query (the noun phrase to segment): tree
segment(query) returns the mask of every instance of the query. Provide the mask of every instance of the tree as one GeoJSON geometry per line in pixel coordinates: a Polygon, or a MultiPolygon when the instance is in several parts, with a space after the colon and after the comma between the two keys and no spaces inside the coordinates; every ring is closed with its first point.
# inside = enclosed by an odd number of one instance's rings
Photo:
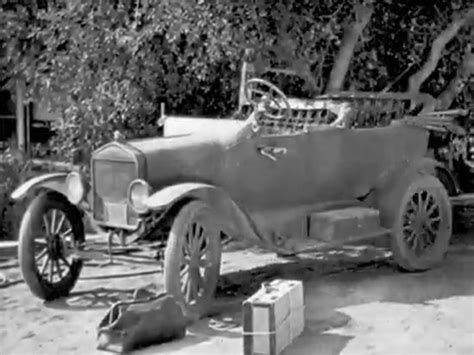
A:
{"type": "MultiPolygon", "coordinates": [[[[409,78],[409,84],[408,91],[412,94],[418,94],[422,84],[433,72],[436,68],[441,58],[443,51],[449,42],[453,40],[461,29],[465,26],[471,27],[474,24],[474,8],[464,11],[455,13],[450,24],[439,33],[433,42],[427,59],[420,69],[409,78]]],[[[474,72],[474,56],[472,52],[472,45],[470,42],[465,45],[464,55],[455,75],[445,89],[439,96],[437,101],[423,109],[427,110],[440,109],[445,109],[449,108],[455,98],[466,84],[469,78],[474,72]]],[[[474,32],[470,27],[468,30],[471,39],[474,38],[474,32]]]]}
{"type": "Polygon", "coordinates": [[[345,30],[337,57],[335,59],[334,64],[331,70],[327,88],[327,92],[335,92],[340,91],[343,86],[345,77],[349,68],[351,59],[353,55],[355,47],[364,29],[367,25],[373,13],[373,9],[362,4],[359,4],[354,7],[355,13],[355,20],[350,23],[345,30]]]}
{"type": "Polygon", "coordinates": [[[40,95],[53,107],[58,107],[64,114],[64,124],[58,128],[60,133],[54,145],[58,151],[68,152],[74,147],[95,147],[110,139],[115,129],[121,129],[127,137],[139,137],[156,133],[160,102],[165,102],[168,111],[192,114],[225,116],[236,107],[239,81],[239,69],[245,48],[253,48],[258,54],[261,66],[278,66],[280,73],[296,73],[305,82],[305,86],[289,84],[312,95],[349,89],[371,91],[392,90],[412,93],[427,92],[439,98],[430,108],[448,108],[472,74],[472,10],[467,0],[441,0],[433,4],[427,2],[403,0],[393,1],[346,0],[342,1],[282,0],[271,2],[240,0],[193,1],[177,0],[146,1],[104,0],[64,1],[48,2],[48,9],[21,5],[0,12],[0,22],[6,24],[0,31],[0,38],[5,54],[0,64],[3,76],[22,77],[26,80],[31,98],[40,95]]]}

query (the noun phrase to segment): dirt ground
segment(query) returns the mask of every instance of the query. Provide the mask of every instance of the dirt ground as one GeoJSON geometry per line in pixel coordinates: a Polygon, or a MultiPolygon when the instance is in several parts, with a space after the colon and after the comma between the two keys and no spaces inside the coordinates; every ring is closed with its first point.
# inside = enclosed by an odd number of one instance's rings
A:
{"type": "MultiPolygon", "coordinates": [[[[399,273],[384,250],[370,248],[354,248],[314,254],[297,260],[284,260],[260,251],[229,251],[224,254],[223,275],[215,308],[216,315],[199,322],[188,329],[188,334],[183,340],[140,350],[139,354],[242,354],[240,305],[242,300],[258,288],[261,281],[278,277],[304,280],[305,291],[305,332],[283,353],[287,355],[324,354],[474,354],[474,242],[468,240],[454,246],[442,266],[428,272],[415,274],[399,273]]],[[[0,290],[0,353],[8,354],[105,354],[96,349],[96,327],[112,303],[130,296],[135,288],[146,286],[150,288],[160,287],[160,273],[128,277],[100,278],[120,272],[152,272],[160,269],[144,260],[142,265],[97,267],[87,267],[75,290],[68,298],[48,303],[44,303],[33,297],[23,282],[0,290]]],[[[17,267],[2,269],[11,279],[18,276],[17,267]]]]}

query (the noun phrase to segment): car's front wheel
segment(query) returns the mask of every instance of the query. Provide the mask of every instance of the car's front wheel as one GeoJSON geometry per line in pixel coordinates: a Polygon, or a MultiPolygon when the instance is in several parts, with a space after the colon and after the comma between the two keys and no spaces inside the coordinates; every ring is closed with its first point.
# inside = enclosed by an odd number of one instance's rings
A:
{"type": "Polygon", "coordinates": [[[19,236],[19,261],[23,278],[34,295],[45,300],[51,300],[61,297],[67,296],[74,286],[80,274],[82,267],[82,260],[73,257],[72,252],[75,246],[83,243],[85,239],[84,228],[81,215],[78,209],[68,201],[66,197],[56,192],[47,192],[36,196],[27,209],[21,221],[19,236]]]}
{"type": "Polygon", "coordinates": [[[220,272],[221,251],[220,230],[216,221],[216,217],[211,207],[200,201],[192,201],[180,209],[173,222],[165,250],[164,273],[165,291],[176,297],[177,301],[181,304],[186,315],[194,319],[201,318],[209,312],[214,296],[220,272]]]}

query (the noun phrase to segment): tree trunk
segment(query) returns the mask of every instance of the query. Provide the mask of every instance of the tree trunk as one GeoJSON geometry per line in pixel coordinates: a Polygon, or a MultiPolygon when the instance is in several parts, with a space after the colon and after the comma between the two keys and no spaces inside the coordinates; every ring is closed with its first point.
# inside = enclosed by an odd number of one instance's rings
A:
{"type": "Polygon", "coordinates": [[[434,41],[431,47],[431,50],[428,58],[419,71],[418,71],[409,78],[409,85],[408,92],[413,93],[418,93],[422,84],[431,74],[435,70],[440,59],[442,52],[447,44],[456,36],[459,31],[465,24],[469,24],[474,18],[474,9],[470,9],[464,16],[456,15],[451,24],[440,33],[434,41]]]}
{"type": "Polygon", "coordinates": [[[456,97],[461,93],[463,89],[470,79],[470,78],[474,73],[474,54],[473,50],[472,45],[469,44],[466,49],[462,62],[457,71],[456,75],[449,83],[444,91],[438,96],[437,100],[436,109],[444,110],[449,109],[456,97]]]}
{"type": "Polygon", "coordinates": [[[279,70],[271,69],[272,72],[279,72],[283,74],[295,75],[305,80],[311,91],[317,92],[319,88],[316,80],[311,70],[309,63],[303,59],[295,56],[296,49],[296,44],[285,26],[282,26],[282,31],[278,45],[273,47],[272,50],[276,53],[279,58],[283,58],[285,62],[289,64],[289,68],[287,69],[279,70]]]}
{"type": "Polygon", "coordinates": [[[342,89],[345,77],[349,67],[354,51],[356,45],[362,32],[367,25],[373,12],[373,9],[362,5],[355,6],[356,20],[349,25],[345,30],[341,45],[330,74],[328,84],[326,88],[326,92],[336,92],[342,89]]]}
{"type": "Polygon", "coordinates": [[[319,91],[319,87],[316,78],[314,77],[309,64],[305,61],[300,59],[293,62],[293,66],[294,70],[298,73],[298,75],[304,79],[308,85],[310,90],[314,93],[320,92],[319,91]]]}
{"type": "Polygon", "coordinates": [[[24,105],[25,97],[25,82],[21,79],[17,79],[16,84],[16,135],[18,142],[18,148],[23,154],[26,150],[26,146],[27,142],[25,142],[26,134],[24,105]]]}

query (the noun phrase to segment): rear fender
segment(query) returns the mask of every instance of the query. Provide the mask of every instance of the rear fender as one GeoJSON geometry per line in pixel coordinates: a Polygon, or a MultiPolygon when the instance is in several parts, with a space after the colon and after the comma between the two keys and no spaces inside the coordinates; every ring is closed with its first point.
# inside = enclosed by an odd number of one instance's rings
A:
{"type": "Polygon", "coordinates": [[[443,164],[439,163],[440,164],[435,167],[436,172],[436,176],[441,182],[445,187],[447,191],[449,196],[453,196],[457,195],[461,193],[461,189],[458,182],[449,169],[444,166],[443,164]]]}
{"type": "Polygon", "coordinates": [[[434,159],[426,157],[424,157],[411,162],[405,162],[403,165],[395,167],[384,173],[384,174],[379,180],[375,190],[380,194],[384,194],[387,189],[390,190],[393,185],[398,183],[404,179],[408,179],[415,174],[426,174],[435,176],[442,182],[448,192],[452,192],[457,193],[459,190],[458,184],[449,171],[443,164],[434,159]]]}
{"type": "Polygon", "coordinates": [[[17,201],[24,199],[28,194],[38,189],[43,188],[50,190],[56,191],[62,194],[67,197],[66,185],[66,181],[67,173],[51,173],[31,178],[15,189],[11,195],[12,200],[17,201]]]}
{"type": "Polygon", "coordinates": [[[147,199],[145,203],[150,209],[156,211],[163,210],[167,211],[178,209],[191,200],[200,200],[208,204],[216,214],[216,219],[220,225],[222,231],[233,238],[240,239],[245,239],[255,244],[260,245],[263,241],[252,222],[245,212],[239,207],[225,191],[215,186],[202,183],[182,183],[166,187],[156,192],[147,199]]]}

